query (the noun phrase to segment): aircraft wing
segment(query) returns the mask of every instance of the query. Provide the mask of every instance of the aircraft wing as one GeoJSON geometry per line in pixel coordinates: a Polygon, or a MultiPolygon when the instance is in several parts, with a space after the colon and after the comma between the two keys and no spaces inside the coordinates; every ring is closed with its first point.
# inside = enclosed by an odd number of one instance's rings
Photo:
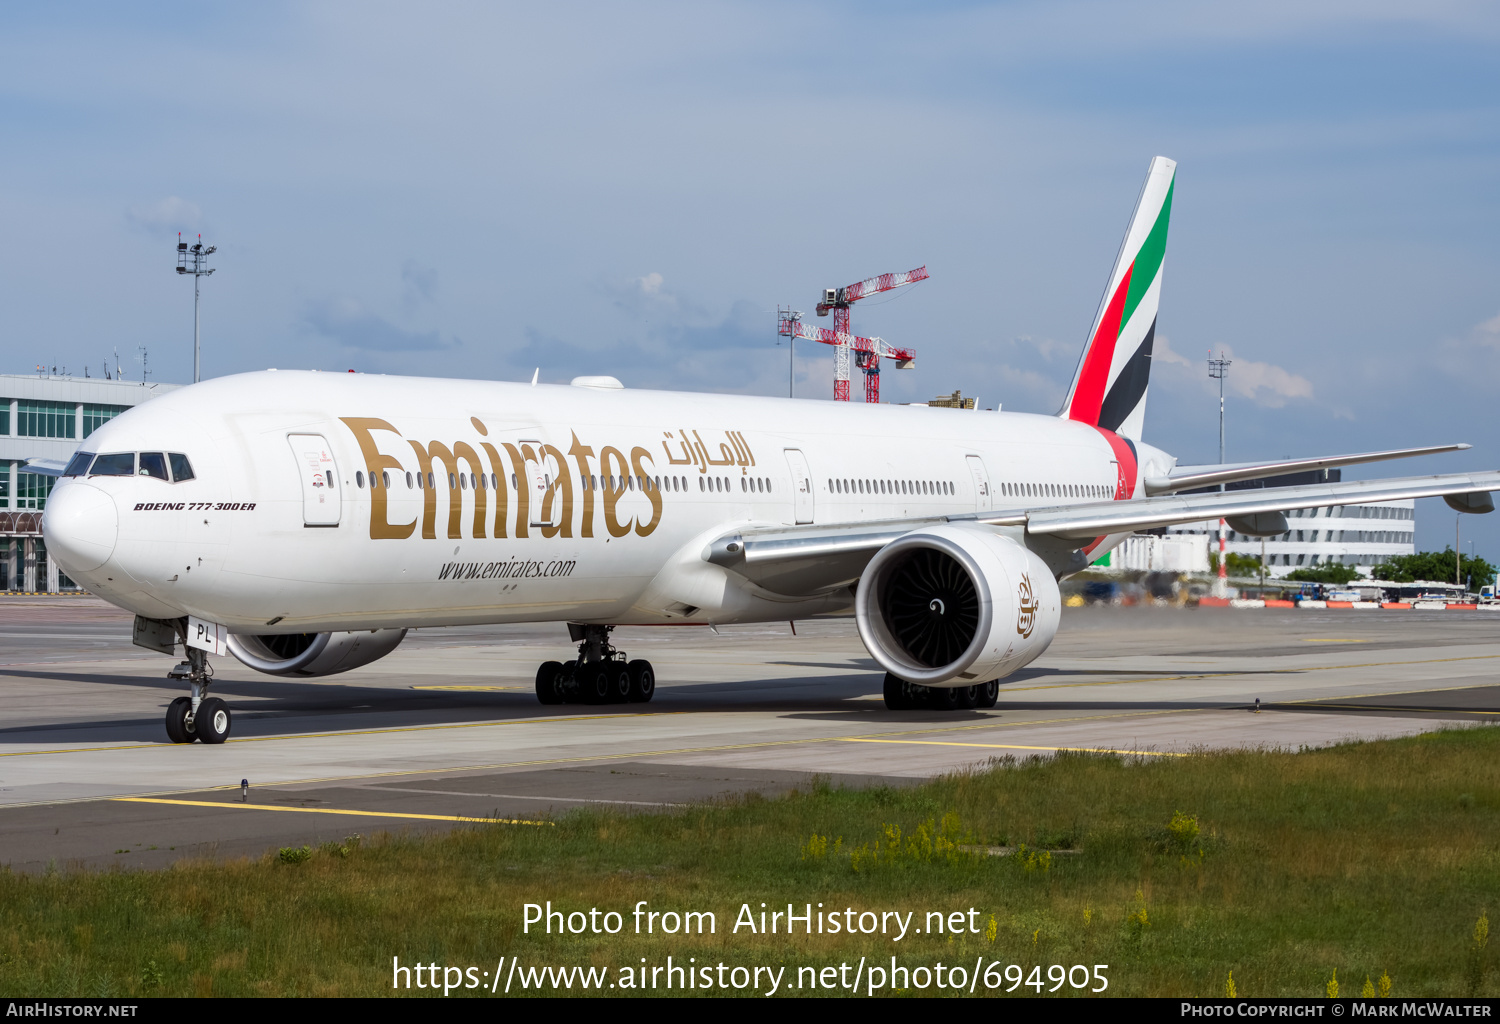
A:
{"type": "Polygon", "coordinates": [[[1156,528],[1209,519],[1239,517],[1304,508],[1466,494],[1500,490],[1500,472],[1485,472],[1371,480],[1153,497],[1133,501],[1111,502],[1033,510],[1027,514],[1027,532],[1083,540],[1102,535],[1156,528]]]}
{"type": "Polygon", "coordinates": [[[1165,476],[1148,477],[1143,481],[1146,495],[1170,493],[1244,480],[1260,479],[1272,476],[1470,449],[1471,445],[1461,443],[1367,453],[1267,462],[1175,467],[1165,476]]]}
{"type": "MultiPolygon", "coordinates": [[[[1500,490],[1500,471],[1481,472],[1150,497],[1126,501],[1103,501],[1048,507],[1005,509],[983,512],[838,525],[755,528],[727,534],[710,543],[702,556],[773,592],[801,596],[825,593],[856,583],[871,558],[888,543],[913,530],[942,523],[1022,527],[1040,540],[1085,543],[1101,536],[1220,518],[1244,517],[1303,508],[1430,497],[1465,495],[1500,490]]],[[[1471,511],[1485,511],[1484,503],[1472,503],[1471,511]]]]}

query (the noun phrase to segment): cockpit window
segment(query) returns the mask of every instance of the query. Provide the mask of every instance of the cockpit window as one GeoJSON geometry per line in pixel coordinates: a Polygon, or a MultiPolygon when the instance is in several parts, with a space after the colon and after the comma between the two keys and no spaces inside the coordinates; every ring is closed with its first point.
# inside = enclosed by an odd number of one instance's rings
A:
{"type": "Polygon", "coordinates": [[[136,475],[153,477],[163,480],[168,480],[166,459],[163,453],[157,452],[142,452],[139,456],[139,467],[136,475]]]}
{"type": "Polygon", "coordinates": [[[95,453],[89,452],[77,452],[72,457],[62,475],[68,477],[86,476],[90,464],[95,457],[95,453]]]}
{"type": "Polygon", "coordinates": [[[135,453],[114,453],[100,455],[95,459],[90,472],[90,476],[133,476],[135,471],[135,453]]]}
{"type": "Polygon", "coordinates": [[[173,479],[177,482],[194,479],[195,475],[186,455],[178,453],[169,453],[168,457],[170,461],[173,479]]]}

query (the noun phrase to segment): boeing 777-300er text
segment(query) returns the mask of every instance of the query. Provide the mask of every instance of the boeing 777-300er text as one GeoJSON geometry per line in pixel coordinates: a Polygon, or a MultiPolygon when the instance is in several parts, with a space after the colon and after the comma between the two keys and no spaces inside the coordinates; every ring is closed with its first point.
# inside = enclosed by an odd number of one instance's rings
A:
{"type": "Polygon", "coordinates": [[[1062,410],[1055,416],[629,390],[612,378],[582,377],[565,386],[286,371],[232,375],[177,390],[103,424],[58,473],[43,519],[47,550],[77,583],[135,615],[135,643],[185,660],[169,673],[191,687],[168,708],[166,730],[173,741],[222,743],[232,728],[229,706],[210,695],[210,654],[230,654],[255,670],[290,677],[325,676],[367,664],[394,650],[410,627],[565,620],[578,647],[577,659],[540,665],[535,690],[541,703],[650,701],[656,684],[650,664],[615,651],[609,637],[615,625],[761,622],[853,613],[867,650],[886,671],[885,698],[891,708],[992,706],[999,681],[1041,655],[1060,626],[1059,580],[1086,567],[1133,531],[1222,517],[1235,532],[1256,537],[1286,532],[1285,510],[1441,495],[1459,511],[1491,512],[1498,472],[1201,492],[1208,485],[1450,450],[1458,445],[1276,462],[1186,467],[1141,439],[1176,163],[1158,156],[1151,166],[1062,410]]]}

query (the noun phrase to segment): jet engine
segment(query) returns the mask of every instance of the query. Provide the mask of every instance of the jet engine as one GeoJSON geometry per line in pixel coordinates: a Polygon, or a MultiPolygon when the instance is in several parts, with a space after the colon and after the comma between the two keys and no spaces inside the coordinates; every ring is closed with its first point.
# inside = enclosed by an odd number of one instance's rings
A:
{"type": "Polygon", "coordinates": [[[868,650],[889,673],[908,682],[932,686],[966,686],[1006,676],[1034,660],[1050,645],[1059,625],[1061,598],[1054,576],[1039,557],[1014,540],[981,527],[941,525],[905,534],[882,549],[869,563],[857,589],[855,605],[858,628],[868,650]]]}
{"type": "Polygon", "coordinates": [[[228,650],[244,664],[258,671],[275,675],[308,677],[332,675],[366,665],[390,653],[404,638],[406,629],[381,629],[361,631],[263,635],[231,634],[227,641],[228,650]]]}

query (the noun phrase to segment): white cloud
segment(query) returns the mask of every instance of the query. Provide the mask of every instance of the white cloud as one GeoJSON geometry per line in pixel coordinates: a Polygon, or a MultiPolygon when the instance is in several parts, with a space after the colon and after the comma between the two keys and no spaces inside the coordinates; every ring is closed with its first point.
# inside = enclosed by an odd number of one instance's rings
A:
{"type": "Polygon", "coordinates": [[[1293,399],[1312,399],[1314,394],[1313,385],[1308,379],[1272,364],[1245,359],[1234,359],[1231,348],[1223,346],[1224,355],[1233,360],[1226,379],[1229,392],[1254,401],[1263,407],[1280,408],[1293,399]]]}
{"type": "Polygon", "coordinates": [[[654,297],[660,295],[664,280],[663,275],[657,272],[652,272],[638,279],[641,292],[645,295],[654,297]]]}
{"type": "MultiPolygon", "coordinates": [[[[1231,346],[1219,346],[1221,356],[1232,360],[1226,378],[1226,393],[1251,400],[1262,407],[1279,408],[1296,399],[1313,399],[1314,385],[1306,378],[1273,364],[1236,357],[1231,346]]],[[[1172,373],[1180,379],[1183,374],[1189,375],[1205,389],[1217,391],[1217,385],[1207,375],[1206,354],[1204,363],[1198,363],[1173,350],[1167,337],[1159,334],[1154,341],[1153,362],[1158,370],[1173,367],[1172,373]]]]}
{"type": "Polygon", "coordinates": [[[1184,366],[1191,366],[1190,361],[1186,358],[1172,349],[1168,337],[1164,334],[1158,333],[1153,341],[1152,360],[1155,365],[1170,364],[1178,364],[1184,366]]]}
{"type": "Polygon", "coordinates": [[[1500,314],[1477,325],[1473,332],[1476,339],[1482,344],[1500,348],[1500,314]]]}

